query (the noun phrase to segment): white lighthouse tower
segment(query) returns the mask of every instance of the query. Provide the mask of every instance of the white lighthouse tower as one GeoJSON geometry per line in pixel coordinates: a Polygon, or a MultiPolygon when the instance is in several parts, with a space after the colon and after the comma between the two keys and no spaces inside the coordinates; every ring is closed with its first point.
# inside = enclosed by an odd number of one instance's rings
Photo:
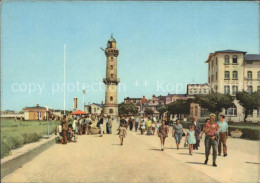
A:
{"type": "Polygon", "coordinates": [[[119,55],[119,51],[116,47],[116,41],[111,34],[111,38],[108,40],[107,47],[105,50],[106,60],[106,78],[103,79],[103,81],[106,86],[105,99],[104,110],[104,114],[105,114],[116,117],[118,116],[118,112],[117,95],[117,86],[120,81],[118,77],[117,79],[117,56],[119,55]]]}

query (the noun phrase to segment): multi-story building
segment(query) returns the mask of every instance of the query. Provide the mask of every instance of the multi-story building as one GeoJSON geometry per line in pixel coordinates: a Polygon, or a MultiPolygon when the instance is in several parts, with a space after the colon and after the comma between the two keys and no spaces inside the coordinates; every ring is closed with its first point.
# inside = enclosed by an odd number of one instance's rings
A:
{"type": "MultiPolygon", "coordinates": [[[[243,51],[229,50],[223,50],[221,51],[215,51],[214,53],[210,53],[208,59],[205,61],[208,65],[208,82],[212,92],[216,92],[225,94],[229,94],[234,97],[238,91],[247,91],[249,92],[260,91],[260,54],[247,54],[243,51]]],[[[223,112],[225,113],[229,120],[236,121],[242,121],[244,116],[243,111],[243,107],[239,105],[238,101],[234,100],[235,105],[231,108],[223,112]]],[[[252,112],[252,114],[248,118],[249,121],[260,121],[260,114],[259,109],[252,112]]]]}
{"type": "MultiPolygon", "coordinates": [[[[205,95],[210,93],[210,87],[208,83],[204,83],[206,84],[188,84],[187,87],[187,94],[188,98],[194,98],[195,95],[205,95]]],[[[200,118],[203,118],[208,117],[209,113],[207,109],[203,108],[202,107],[195,103],[191,103],[190,106],[190,116],[196,116],[200,118]]]]}
{"type": "Polygon", "coordinates": [[[128,97],[124,99],[124,103],[131,103],[135,104],[138,109],[138,112],[140,112],[142,107],[142,99],[144,98],[132,98],[128,97]]]}
{"type": "Polygon", "coordinates": [[[189,96],[193,96],[199,94],[209,94],[210,92],[210,88],[208,83],[204,83],[206,84],[188,84],[187,87],[187,95],[189,96]]]}

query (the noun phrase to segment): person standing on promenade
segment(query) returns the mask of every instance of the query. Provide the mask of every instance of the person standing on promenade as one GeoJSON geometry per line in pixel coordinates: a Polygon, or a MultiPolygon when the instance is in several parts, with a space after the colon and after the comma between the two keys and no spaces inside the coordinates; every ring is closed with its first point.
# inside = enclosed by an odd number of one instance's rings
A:
{"type": "Polygon", "coordinates": [[[142,118],[140,126],[141,134],[142,136],[146,128],[146,124],[144,120],[144,118],[142,118]]]}
{"type": "Polygon", "coordinates": [[[104,126],[103,128],[104,119],[104,115],[102,114],[101,114],[99,120],[98,124],[99,122],[100,131],[100,136],[98,137],[102,137],[103,135],[104,126]]]}
{"type": "MultiPolygon", "coordinates": [[[[120,124],[122,123],[125,128],[127,124],[127,122],[122,114],[120,117],[120,124]]],[[[121,125],[119,125],[119,126],[120,126],[121,125]]]]}
{"type": "Polygon", "coordinates": [[[66,117],[66,115],[63,115],[63,118],[61,119],[62,131],[63,143],[61,144],[67,144],[67,137],[68,123],[66,117]]]}
{"type": "Polygon", "coordinates": [[[150,117],[148,117],[148,121],[147,119],[146,123],[147,135],[152,135],[152,121],[150,117]]]}
{"type": "Polygon", "coordinates": [[[111,116],[108,116],[108,125],[107,123],[108,134],[112,134],[112,120],[111,116]]]}
{"type": "Polygon", "coordinates": [[[119,132],[118,132],[120,140],[120,144],[123,145],[123,140],[126,136],[127,132],[126,133],[126,128],[124,127],[122,123],[120,123],[120,125],[118,129],[119,132]]]}
{"type": "Polygon", "coordinates": [[[139,125],[140,121],[140,119],[141,118],[137,117],[135,119],[135,132],[137,132],[138,128],[138,127],[140,124],[139,125]]]}
{"type": "Polygon", "coordinates": [[[76,134],[78,134],[78,121],[76,117],[75,117],[72,124],[72,127],[76,134]]]}
{"type": "Polygon", "coordinates": [[[158,135],[159,139],[160,137],[161,145],[161,151],[164,151],[164,146],[166,137],[168,137],[168,129],[166,125],[165,126],[165,121],[162,121],[160,128],[159,126],[158,135]]]}
{"type": "Polygon", "coordinates": [[[228,124],[225,120],[225,116],[224,115],[220,115],[219,120],[217,123],[218,123],[219,127],[219,138],[218,151],[218,155],[221,156],[221,146],[223,143],[223,152],[225,158],[227,155],[227,148],[226,141],[228,137],[228,124]]]}
{"type": "Polygon", "coordinates": [[[133,121],[132,117],[129,117],[128,122],[130,129],[131,132],[133,128],[133,121]]]}
{"type": "Polygon", "coordinates": [[[213,149],[213,166],[216,167],[217,167],[216,161],[217,155],[217,145],[218,147],[217,134],[219,129],[219,125],[215,122],[215,119],[216,115],[212,113],[210,115],[210,121],[205,124],[203,129],[205,134],[206,134],[205,141],[205,153],[206,159],[204,163],[205,164],[207,164],[210,151],[211,145],[213,149]]]}
{"type": "Polygon", "coordinates": [[[200,136],[201,130],[200,125],[197,119],[197,116],[194,116],[193,118],[192,125],[194,125],[195,134],[196,140],[196,144],[193,145],[193,150],[198,150],[198,148],[200,145],[200,136]]]}
{"type": "Polygon", "coordinates": [[[189,153],[192,157],[193,148],[193,144],[194,146],[196,143],[195,130],[194,132],[195,126],[193,125],[189,125],[189,129],[186,135],[185,142],[186,145],[188,143],[189,153]]]}
{"type": "Polygon", "coordinates": [[[177,118],[176,123],[177,124],[173,125],[172,135],[175,139],[176,142],[177,150],[179,149],[179,145],[181,141],[183,132],[183,127],[181,123],[180,125],[180,120],[178,119],[177,118]]]}
{"type": "Polygon", "coordinates": [[[91,120],[89,116],[88,115],[85,121],[86,125],[85,132],[85,134],[88,135],[90,134],[89,129],[89,125],[90,127],[91,120]]]}

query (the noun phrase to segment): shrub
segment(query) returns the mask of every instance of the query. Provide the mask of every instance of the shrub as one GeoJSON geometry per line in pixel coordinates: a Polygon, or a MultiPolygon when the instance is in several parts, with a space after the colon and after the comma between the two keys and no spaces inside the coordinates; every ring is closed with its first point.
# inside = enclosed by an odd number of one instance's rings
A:
{"type": "Polygon", "coordinates": [[[11,150],[7,143],[6,143],[2,141],[1,142],[1,158],[5,157],[5,156],[9,155],[9,154],[11,150]]]}
{"type": "Polygon", "coordinates": [[[22,134],[23,140],[23,144],[26,144],[38,141],[41,139],[41,135],[37,134],[38,133],[34,133],[30,134],[22,134]]]}
{"type": "Polygon", "coordinates": [[[235,131],[237,129],[241,130],[243,134],[241,137],[241,138],[255,140],[260,140],[260,137],[259,128],[246,127],[240,126],[241,127],[237,126],[229,126],[229,136],[231,131],[235,131]]]}
{"type": "Polygon", "coordinates": [[[9,136],[11,137],[7,137],[6,142],[10,149],[12,150],[23,146],[23,141],[22,137],[18,136],[18,137],[9,136]]]}

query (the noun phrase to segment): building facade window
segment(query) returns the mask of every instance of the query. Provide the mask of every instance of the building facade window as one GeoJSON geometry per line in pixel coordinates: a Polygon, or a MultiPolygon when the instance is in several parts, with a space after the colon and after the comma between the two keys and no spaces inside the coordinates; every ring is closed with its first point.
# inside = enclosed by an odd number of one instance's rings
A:
{"type": "Polygon", "coordinates": [[[225,56],[225,60],[224,64],[229,64],[229,56],[227,55],[225,56]]]}
{"type": "Polygon", "coordinates": [[[110,78],[113,78],[113,74],[109,75],[112,77],[110,78]]]}
{"type": "Polygon", "coordinates": [[[110,69],[113,70],[113,65],[112,66],[111,64],[110,69]]]}
{"type": "Polygon", "coordinates": [[[215,61],[216,63],[217,66],[218,60],[217,56],[215,61]]]}
{"type": "Polygon", "coordinates": [[[218,72],[216,72],[216,82],[218,79],[218,72]]]}
{"type": "Polygon", "coordinates": [[[237,109],[235,105],[234,105],[230,108],[229,108],[225,111],[225,115],[228,116],[236,116],[237,114],[237,109]]]}
{"type": "Polygon", "coordinates": [[[260,80],[260,70],[259,72],[258,70],[257,75],[258,80],[260,80]]]}
{"type": "Polygon", "coordinates": [[[233,71],[232,78],[234,79],[238,79],[238,72],[237,71],[233,71]]]}
{"type": "Polygon", "coordinates": [[[257,110],[257,115],[259,118],[260,114],[260,105],[257,110]]]}
{"type": "Polygon", "coordinates": [[[257,91],[260,92],[260,86],[257,86],[257,91]]]}
{"type": "Polygon", "coordinates": [[[237,60],[237,56],[235,54],[232,58],[232,62],[233,64],[237,64],[238,63],[237,60]]]}
{"type": "Polygon", "coordinates": [[[113,60],[113,57],[111,57],[111,60],[113,60]]]}
{"type": "Polygon", "coordinates": [[[253,86],[248,86],[247,89],[248,93],[250,93],[250,95],[253,91],[253,86]]]}
{"type": "Polygon", "coordinates": [[[225,85],[224,88],[224,94],[229,95],[230,93],[230,86],[229,85],[225,85]]]}
{"type": "Polygon", "coordinates": [[[113,113],[113,109],[109,109],[109,113],[113,113]]]}
{"type": "Polygon", "coordinates": [[[238,86],[232,86],[232,95],[236,95],[238,91],[238,86]]]}
{"type": "Polygon", "coordinates": [[[248,71],[247,74],[247,79],[252,79],[252,71],[248,71]]]}
{"type": "Polygon", "coordinates": [[[110,100],[111,101],[113,101],[113,97],[111,95],[110,100]]]}
{"type": "Polygon", "coordinates": [[[230,72],[229,71],[225,71],[224,79],[230,79],[230,72]]]}

